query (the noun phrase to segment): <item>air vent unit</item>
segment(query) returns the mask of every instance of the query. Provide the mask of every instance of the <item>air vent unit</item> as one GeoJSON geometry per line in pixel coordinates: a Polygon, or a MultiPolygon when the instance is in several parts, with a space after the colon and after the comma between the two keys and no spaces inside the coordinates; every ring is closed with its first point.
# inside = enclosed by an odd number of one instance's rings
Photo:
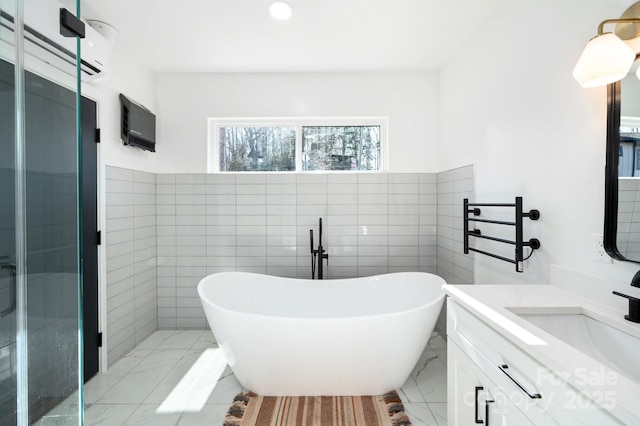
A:
{"type": "MultiPolygon", "coordinates": [[[[45,1],[30,1],[24,2],[24,23],[25,53],[49,64],[69,74],[75,73],[76,55],[76,38],[64,38],[60,35],[59,20],[60,10],[62,6],[57,0],[49,0],[45,1]]],[[[86,23],[85,28],[85,38],[81,40],[81,76],[84,81],[95,81],[105,74],[110,65],[110,53],[109,42],[93,28],[86,23]]],[[[8,7],[0,11],[0,44],[7,43],[13,46],[14,40],[14,11],[8,7]]]]}

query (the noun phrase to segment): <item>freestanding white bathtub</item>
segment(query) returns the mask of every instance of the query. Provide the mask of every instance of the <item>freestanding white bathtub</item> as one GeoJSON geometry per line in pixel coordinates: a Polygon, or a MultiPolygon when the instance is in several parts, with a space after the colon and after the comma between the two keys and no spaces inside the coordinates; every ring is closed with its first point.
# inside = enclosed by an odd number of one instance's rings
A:
{"type": "Polygon", "coordinates": [[[395,273],[371,277],[339,280],[314,280],[292,279],[249,273],[227,272],[207,276],[198,283],[198,292],[210,327],[231,368],[242,385],[247,389],[265,396],[370,395],[378,395],[402,387],[427,344],[444,301],[443,279],[435,275],[417,272],[395,273]]]}

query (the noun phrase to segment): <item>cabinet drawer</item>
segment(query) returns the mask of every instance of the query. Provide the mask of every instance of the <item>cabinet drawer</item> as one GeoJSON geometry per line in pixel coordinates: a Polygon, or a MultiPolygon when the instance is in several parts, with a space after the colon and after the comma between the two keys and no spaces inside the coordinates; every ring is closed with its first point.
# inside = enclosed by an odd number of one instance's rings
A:
{"type": "Polygon", "coordinates": [[[456,426],[466,426],[476,424],[482,424],[486,426],[499,425],[508,425],[521,426],[534,425],[488,377],[478,367],[457,344],[452,342],[448,347],[448,424],[456,426]]]}
{"type": "Polygon", "coordinates": [[[537,425],[552,424],[582,424],[605,425],[622,424],[591,399],[509,341],[489,325],[454,301],[448,299],[448,337],[458,345],[487,376],[509,399],[537,425]]]}

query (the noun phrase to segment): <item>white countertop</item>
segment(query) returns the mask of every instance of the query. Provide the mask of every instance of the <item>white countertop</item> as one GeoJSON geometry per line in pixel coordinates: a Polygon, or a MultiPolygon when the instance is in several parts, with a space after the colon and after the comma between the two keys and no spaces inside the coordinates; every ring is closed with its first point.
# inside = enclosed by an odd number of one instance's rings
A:
{"type": "Polygon", "coordinates": [[[595,301],[551,285],[444,285],[444,290],[452,298],[499,332],[511,342],[588,395],[592,395],[602,391],[614,392],[616,406],[612,411],[617,412],[624,418],[635,417],[640,424],[640,384],[614,371],[515,314],[510,309],[522,314],[529,313],[582,313],[640,339],[640,324],[633,323],[624,319],[624,314],[595,301]],[[584,369],[594,372],[594,380],[586,384],[584,378],[584,369]],[[613,384],[602,383],[597,377],[616,377],[613,384]]]}

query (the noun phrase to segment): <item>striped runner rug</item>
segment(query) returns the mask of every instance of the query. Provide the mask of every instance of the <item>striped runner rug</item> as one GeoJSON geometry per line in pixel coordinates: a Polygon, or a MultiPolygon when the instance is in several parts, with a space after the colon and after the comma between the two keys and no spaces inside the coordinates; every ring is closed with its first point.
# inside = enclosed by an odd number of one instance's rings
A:
{"type": "Polygon", "coordinates": [[[410,426],[411,422],[404,411],[404,407],[398,393],[394,391],[384,395],[374,396],[326,396],[304,397],[266,397],[257,395],[251,392],[238,394],[228,412],[223,426],[410,426]]]}

